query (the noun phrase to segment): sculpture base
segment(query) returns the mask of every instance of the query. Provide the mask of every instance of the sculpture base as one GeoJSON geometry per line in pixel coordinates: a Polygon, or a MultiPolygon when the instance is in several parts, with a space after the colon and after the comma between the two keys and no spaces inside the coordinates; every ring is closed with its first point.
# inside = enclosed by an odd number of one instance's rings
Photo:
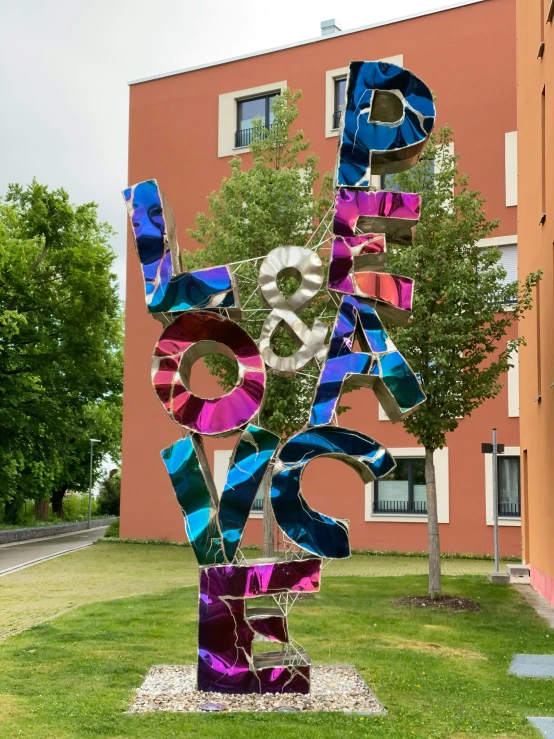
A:
{"type": "Polygon", "coordinates": [[[213,692],[204,692],[197,690],[197,665],[174,666],[170,665],[157,665],[150,669],[130,708],[130,713],[146,713],[155,711],[178,712],[195,712],[216,711],[241,712],[340,712],[364,715],[386,713],[384,708],[370,690],[357,670],[350,665],[311,666],[311,688],[309,694],[295,693],[258,693],[236,694],[213,692]]]}

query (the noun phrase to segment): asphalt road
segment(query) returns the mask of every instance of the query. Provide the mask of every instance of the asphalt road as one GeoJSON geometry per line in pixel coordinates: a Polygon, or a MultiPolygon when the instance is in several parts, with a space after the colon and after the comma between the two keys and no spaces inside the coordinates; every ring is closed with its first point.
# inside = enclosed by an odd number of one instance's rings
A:
{"type": "Polygon", "coordinates": [[[90,545],[95,541],[103,536],[108,527],[102,527],[58,536],[32,540],[20,543],[5,544],[0,546],[0,576],[19,569],[29,566],[45,559],[54,557],[90,545]]]}

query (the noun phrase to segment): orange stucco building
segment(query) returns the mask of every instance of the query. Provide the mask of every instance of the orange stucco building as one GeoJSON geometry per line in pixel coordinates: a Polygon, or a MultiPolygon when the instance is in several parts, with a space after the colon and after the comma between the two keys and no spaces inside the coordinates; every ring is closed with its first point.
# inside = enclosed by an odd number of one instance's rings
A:
{"type": "Polygon", "coordinates": [[[535,308],[531,317],[520,325],[528,344],[521,349],[521,427],[524,560],[530,568],[532,585],[554,605],[554,494],[549,472],[550,445],[554,436],[554,305],[554,141],[552,136],[554,129],[554,3],[549,0],[517,0],[517,38],[519,201],[518,225],[520,240],[520,277],[540,269],[543,275],[535,294],[535,308]]]}
{"type": "MultiPolygon", "coordinates": [[[[297,124],[307,135],[324,171],[334,169],[337,145],[337,94],[351,59],[388,59],[411,70],[427,83],[437,96],[438,126],[449,123],[454,132],[454,149],[460,156],[460,168],[470,175],[471,186],[482,191],[487,200],[487,217],[501,221],[495,236],[477,247],[500,246],[508,272],[515,277],[517,254],[515,0],[466,0],[449,9],[344,32],[331,25],[324,28],[326,35],[301,43],[130,84],[129,184],[156,177],[175,213],[181,248],[196,248],[186,234],[197,212],[206,210],[206,197],[228,174],[230,157],[237,155],[248,161],[248,117],[268,110],[266,99],[286,86],[303,91],[297,124]]],[[[140,267],[130,238],[128,246],[123,431],[121,536],[184,540],[183,522],[159,452],[180,437],[181,431],[167,416],[153,392],[150,377],[150,357],[162,326],[146,313],[140,267]]],[[[448,446],[436,455],[440,531],[443,551],[489,553],[493,551],[492,460],[481,452],[481,442],[489,441],[495,425],[509,461],[500,537],[501,555],[518,555],[521,551],[521,528],[519,514],[519,408],[517,362],[498,397],[479,408],[448,437],[448,446]]],[[[303,477],[303,490],[310,505],[323,513],[350,520],[351,545],[356,549],[422,551],[427,549],[427,528],[418,481],[423,451],[400,424],[394,425],[385,418],[371,390],[361,389],[347,398],[353,409],[341,417],[341,425],[367,433],[387,446],[408,471],[404,482],[387,495],[372,484],[364,486],[355,472],[337,460],[314,460],[303,477]]],[[[217,485],[221,486],[235,438],[208,440],[206,447],[217,485]]],[[[246,528],[246,543],[261,542],[262,515],[254,510],[246,528]]]]}

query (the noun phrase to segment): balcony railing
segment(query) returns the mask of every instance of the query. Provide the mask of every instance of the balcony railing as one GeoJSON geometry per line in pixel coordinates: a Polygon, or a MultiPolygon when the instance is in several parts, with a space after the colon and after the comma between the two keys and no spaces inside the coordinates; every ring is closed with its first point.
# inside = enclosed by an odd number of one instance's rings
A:
{"type": "Polygon", "coordinates": [[[521,507],[519,503],[506,503],[498,502],[498,515],[502,517],[521,517],[521,507]]]}
{"type": "Polygon", "coordinates": [[[340,125],[340,123],[342,112],[340,111],[335,111],[333,114],[333,129],[338,129],[340,125]]]}
{"type": "MultiPolygon", "coordinates": [[[[256,129],[252,128],[247,129],[239,130],[235,131],[235,148],[248,147],[252,142],[254,137],[254,133],[256,129]]],[[[267,126],[266,129],[262,129],[259,133],[261,139],[265,138],[267,135],[267,126]]],[[[275,124],[271,124],[268,129],[271,130],[274,128],[275,124]]]]}
{"type": "Polygon", "coordinates": [[[427,515],[427,505],[426,501],[384,501],[374,500],[373,513],[411,514],[427,515]]]}
{"type": "Polygon", "coordinates": [[[263,509],[263,498],[261,497],[256,497],[254,500],[251,511],[262,511],[263,509]]]}

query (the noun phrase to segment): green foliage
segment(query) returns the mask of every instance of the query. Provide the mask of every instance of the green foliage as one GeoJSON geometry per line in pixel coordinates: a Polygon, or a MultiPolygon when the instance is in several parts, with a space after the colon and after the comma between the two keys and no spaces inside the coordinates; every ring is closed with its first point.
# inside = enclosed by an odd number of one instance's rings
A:
{"type": "MultiPolygon", "coordinates": [[[[102,439],[101,451],[118,460],[120,445],[122,361],[122,313],[111,268],[115,257],[109,242],[112,232],[109,226],[98,221],[95,203],[73,206],[63,189],[52,190],[34,181],[28,188],[10,184],[5,200],[0,203],[0,427],[0,499],[6,503],[6,518],[16,516],[25,498],[40,499],[58,495],[57,511],[61,513],[61,499],[67,489],[86,489],[88,482],[89,437],[102,439]]],[[[102,457],[96,449],[94,476],[98,474],[102,457]]]]}
{"type": "MultiPolygon", "coordinates": [[[[383,550],[358,550],[352,549],[351,553],[364,556],[379,557],[388,556],[414,558],[428,558],[428,552],[418,552],[416,551],[402,552],[394,550],[387,551],[383,550]]],[[[494,556],[486,554],[456,553],[440,552],[440,558],[444,560],[461,560],[484,561],[494,561],[494,556]]],[[[502,562],[521,562],[521,557],[512,556],[512,557],[502,557],[502,562]]]]}
{"type": "MultiPolygon", "coordinates": [[[[318,195],[314,195],[314,188],[319,177],[317,157],[308,152],[309,142],[305,140],[302,131],[291,132],[291,127],[298,115],[297,102],[302,94],[285,90],[273,103],[275,122],[270,131],[264,129],[260,119],[254,123],[254,140],[251,146],[252,166],[247,170],[243,170],[243,160],[237,157],[230,161],[231,176],[223,180],[219,193],[213,192],[208,198],[209,214],[197,214],[196,228],[189,232],[204,248],[193,253],[182,253],[182,260],[186,269],[251,260],[265,256],[278,246],[316,244],[325,234],[322,227],[314,236],[314,231],[323,221],[331,206],[332,189],[329,177],[325,175],[318,195]]],[[[291,378],[269,374],[265,404],[260,420],[263,426],[278,434],[288,436],[306,423],[319,370],[313,363],[302,374],[291,378]]],[[[256,341],[259,337],[263,323],[268,314],[255,292],[261,260],[242,264],[237,270],[236,277],[247,320],[240,323],[256,341]]],[[[217,354],[206,357],[206,363],[226,393],[235,385],[237,374],[236,363],[217,354]]],[[[300,316],[309,328],[317,316],[330,324],[336,311],[328,305],[327,293],[323,289],[312,303],[300,316]]],[[[298,347],[286,331],[278,328],[273,337],[272,349],[281,356],[288,356],[296,352],[298,347]]],[[[287,278],[281,283],[286,294],[293,293],[298,282],[293,278],[287,278]]]]}
{"type": "MultiPolygon", "coordinates": [[[[88,518],[88,493],[74,493],[68,496],[66,495],[63,500],[63,522],[74,522],[83,521],[88,518]]],[[[91,502],[91,515],[94,516],[103,513],[98,510],[98,501],[92,497],[91,502]]],[[[55,520],[60,523],[59,519],[55,520]]]]}
{"type": "Polygon", "coordinates": [[[119,539],[120,527],[120,522],[118,518],[117,520],[112,522],[107,529],[104,536],[108,538],[115,538],[119,539]]]}
{"type": "Polygon", "coordinates": [[[400,191],[421,193],[423,199],[421,220],[416,229],[414,246],[394,250],[387,263],[387,271],[412,277],[416,282],[412,322],[406,328],[391,328],[391,336],[420,379],[428,401],[404,421],[405,427],[427,449],[433,450],[444,447],[446,433],[455,431],[460,419],[468,416],[485,401],[496,396],[502,387],[501,377],[510,367],[509,352],[525,341],[521,338],[509,342],[508,349],[502,341],[509,326],[518,321],[531,306],[532,289],[541,275],[531,273],[523,283],[504,284],[506,273],[500,262],[500,251],[496,248],[477,248],[475,242],[490,235],[498,223],[486,219],[483,199],[480,192],[469,189],[468,176],[458,173],[458,157],[449,153],[448,146],[453,133],[445,126],[432,139],[419,163],[412,169],[391,178],[400,191]]]}
{"type": "Polygon", "coordinates": [[[34,513],[34,501],[23,501],[9,521],[6,518],[6,511],[5,513],[6,504],[0,500],[0,528],[4,529],[13,528],[22,528],[36,525],[34,513]]]}
{"type": "Polygon", "coordinates": [[[121,476],[120,472],[115,469],[101,484],[99,494],[97,499],[98,509],[98,513],[106,515],[115,515],[119,516],[120,510],[121,476]]]}
{"type": "MultiPolygon", "coordinates": [[[[160,546],[183,547],[192,547],[188,541],[182,542],[173,541],[162,539],[134,539],[126,537],[122,538],[118,537],[109,542],[112,544],[124,544],[141,545],[160,546]]],[[[106,537],[109,535],[106,531],[106,537]]]]}

